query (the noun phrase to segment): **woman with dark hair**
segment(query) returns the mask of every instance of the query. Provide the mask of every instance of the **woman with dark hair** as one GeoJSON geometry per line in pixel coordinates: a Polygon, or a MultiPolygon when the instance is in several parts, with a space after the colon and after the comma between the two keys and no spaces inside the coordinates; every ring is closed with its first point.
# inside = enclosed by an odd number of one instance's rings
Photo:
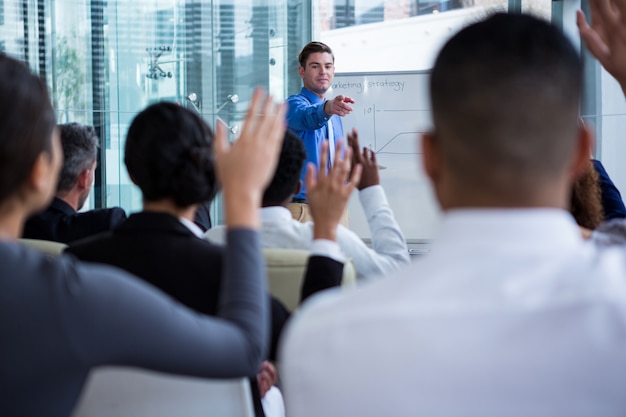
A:
{"type": "MultiPolygon", "coordinates": [[[[141,189],[143,200],[143,211],[133,214],[123,223],[112,231],[96,235],[71,244],[67,251],[82,260],[110,264],[126,270],[158,287],[184,304],[198,311],[212,315],[216,314],[223,267],[223,248],[205,241],[202,230],[193,223],[198,206],[213,199],[218,190],[212,146],[213,136],[210,127],[195,113],[171,102],[161,102],[150,106],[134,117],[127,135],[124,159],[131,180],[141,189]]],[[[277,300],[271,299],[272,339],[270,356],[273,360],[279,334],[288,316],[287,310],[277,300]]]]}
{"type": "MultiPolygon", "coordinates": [[[[48,205],[54,193],[62,158],[55,117],[44,83],[30,72],[26,66],[11,58],[0,57],[0,111],[0,281],[0,331],[2,338],[0,361],[0,401],[3,415],[37,416],[70,414],[90,369],[104,364],[138,366],[161,371],[208,377],[237,377],[254,375],[265,357],[268,316],[264,269],[257,231],[259,226],[258,207],[264,189],[274,170],[284,130],[284,108],[255,93],[240,139],[232,147],[228,145],[225,129],[218,128],[215,144],[216,171],[222,185],[229,232],[229,246],[225,249],[219,298],[218,319],[196,314],[145,283],[122,271],[104,266],[82,264],[69,256],[51,258],[17,243],[26,217],[48,205]]],[[[206,153],[193,151],[190,156],[198,167],[206,166],[206,153]]],[[[213,191],[199,187],[205,195],[213,191]]]]}
{"type": "MultiPolygon", "coordinates": [[[[218,298],[223,272],[227,266],[224,262],[224,249],[205,240],[202,230],[193,222],[198,206],[213,199],[218,189],[212,145],[213,135],[208,125],[195,113],[173,103],[161,102],[150,106],[135,117],[127,134],[124,159],[130,178],[142,190],[143,210],[132,215],[116,229],[72,243],[67,251],[84,261],[104,263],[122,268],[156,286],[182,303],[202,313],[213,315],[218,311],[218,298]]],[[[270,297],[270,328],[269,359],[275,359],[279,337],[290,313],[277,299],[270,297]]],[[[252,386],[257,414],[262,415],[261,400],[266,391],[257,392],[258,386],[253,382],[252,386]]],[[[332,259],[317,259],[317,263],[335,263],[332,259]]]]}

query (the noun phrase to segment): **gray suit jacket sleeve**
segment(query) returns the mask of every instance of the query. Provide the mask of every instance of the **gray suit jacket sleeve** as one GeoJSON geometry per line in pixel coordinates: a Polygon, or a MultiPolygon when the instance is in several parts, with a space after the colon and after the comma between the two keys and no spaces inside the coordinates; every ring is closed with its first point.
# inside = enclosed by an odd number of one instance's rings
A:
{"type": "Polygon", "coordinates": [[[120,270],[92,265],[69,262],[66,273],[71,277],[59,284],[55,292],[56,302],[67,337],[77,356],[88,366],[107,364],[139,366],[161,371],[209,377],[233,377],[256,374],[260,363],[265,356],[268,336],[267,301],[265,290],[265,277],[258,235],[255,231],[241,229],[229,232],[218,318],[202,316],[182,306],[142,281],[133,278],[120,270]]]}

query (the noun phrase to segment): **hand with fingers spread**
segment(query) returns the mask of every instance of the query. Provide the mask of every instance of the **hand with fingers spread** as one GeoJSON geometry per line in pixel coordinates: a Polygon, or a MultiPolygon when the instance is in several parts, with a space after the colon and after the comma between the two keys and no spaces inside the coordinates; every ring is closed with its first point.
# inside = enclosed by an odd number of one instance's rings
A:
{"type": "Polygon", "coordinates": [[[617,79],[626,95],[626,0],[589,0],[591,15],[591,25],[589,25],[582,11],[577,11],[577,23],[581,37],[590,51],[610,74],[617,79]]]}
{"type": "MultiPolygon", "coordinates": [[[[336,230],[351,194],[355,187],[359,183],[361,175],[361,165],[355,165],[350,176],[351,155],[353,150],[346,148],[344,157],[341,157],[342,141],[338,141],[333,165],[328,172],[321,168],[317,173],[313,163],[307,166],[306,184],[308,191],[308,199],[312,216],[314,221],[314,239],[321,239],[336,240],[336,230]]],[[[328,142],[323,142],[320,153],[320,166],[327,166],[328,152],[328,142]]]]}
{"type": "Polygon", "coordinates": [[[286,128],[284,122],[286,107],[282,104],[277,104],[260,89],[256,89],[253,95],[251,104],[244,121],[242,132],[238,139],[231,145],[229,145],[225,128],[221,123],[217,123],[215,139],[215,153],[217,174],[223,190],[223,198],[226,215],[226,224],[230,227],[247,227],[258,228],[259,224],[258,211],[264,189],[271,179],[275,170],[280,152],[283,136],[286,128]]]}
{"type": "Polygon", "coordinates": [[[347,115],[351,113],[353,109],[350,105],[356,102],[353,99],[349,97],[341,95],[337,95],[334,99],[326,101],[324,105],[324,111],[327,115],[331,116],[336,114],[342,117],[347,115]]]}
{"type": "Polygon", "coordinates": [[[380,185],[380,180],[379,169],[376,158],[376,153],[366,146],[361,151],[360,147],[357,130],[353,128],[352,131],[347,134],[348,143],[352,151],[352,157],[353,165],[356,166],[357,164],[362,166],[362,170],[361,179],[357,187],[359,191],[371,186],[380,185]]]}

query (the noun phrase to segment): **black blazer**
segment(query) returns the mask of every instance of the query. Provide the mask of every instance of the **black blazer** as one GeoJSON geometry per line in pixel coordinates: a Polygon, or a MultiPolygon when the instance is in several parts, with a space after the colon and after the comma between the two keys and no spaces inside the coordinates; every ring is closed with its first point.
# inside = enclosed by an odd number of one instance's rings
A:
{"type": "MultiPolygon", "coordinates": [[[[85,261],[110,264],[124,269],[154,285],[182,303],[195,310],[210,315],[216,315],[222,271],[222,260],[224,248],[197,237],[175,217],[163,213],[141,212],[132,215],[115,230],[97,235],[71,244],[66,251],[85,261]]],[[[323,256],[314,256],[310,258],[303,286],[303,293],[305,297],[324,288],[340,284],[343,271],[343,264],[323,256]]],[[[271,334],[270,359],[275,359],[280,334],[290,314],[281,302],[271,297],[271,334]]]]}
{"type": "Polygon", "coordinates": [[[118,207],[92,210],[78,213],[68,204],[62,200],[55,197],[49,207],[44,211],[29,218],[25,224],[22,238],[49,240],[59,242],[68,243],[105,231],[113,229],[126,219],[126,214],[123,209],[118,207]]]}
{"type": "Polygon", "coordinates": [[[162,213],[142,212],[133,214],[124,222],[114,230],[72,243],[66,251],[85,261],[109,264],[124,269],[154,285],[189,307],[205,314],[215,315],[216,311],[222,273],[222,263],[223,249],[197,237],[175,217],[162,213]]]}
{"type": "MultiPolygon", "coordinates": [[[[106,232],[71,244],[66,251],[85,261],[110,264],[126,270],[154,285],[182,303],[195,310],[210,315],[216,315],[222,272],[222,263],[224,248],[210,243],[196,236],[176,218],[165,213],[141,212],[132,215],[113,231],[106,232]]],[[[305,277],[306,295],[342,281],[343,264],[328,258],[316,256],[310,259],[305,277]],[[325,278],[320,282],[319,277],[325,278]]],[[[281,332],[289,316],[288,310],[276,299],[271,296],[271,337],[269,358],[275,361],[277,348],[281,332]]],[[[255,417],[264,417],[258,386],[255,378],[250,378],[255,417]]]]}

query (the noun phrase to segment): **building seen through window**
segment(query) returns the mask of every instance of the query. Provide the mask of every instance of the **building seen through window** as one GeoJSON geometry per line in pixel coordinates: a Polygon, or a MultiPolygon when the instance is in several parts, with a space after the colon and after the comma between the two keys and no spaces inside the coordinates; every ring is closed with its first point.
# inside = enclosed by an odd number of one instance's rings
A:
{"type": "MultiPolygon", "coordinates": [[[[330,45],[335,53],[337,73],[429,70],[440,46],[461,27],[495,9],[508,10],[510,4],[548,19],[568,21],[569,0],[368,0],[214,0],[210,2],[198,0],[0,0],[0,51],[24,61],[48,83],[59,123],[72,121],[95,126],[102,143],[95,186],[86,207],[123,206],[129,213],[141,207],[140,194],[128,177],[122,161],[126,131],[133,117],[148,104],[161,100],[171,101],[199,112],[213,127],[218,121],[227,124],[232,140],[236,138],[254,87],[263,86],[280,100],[300,90],[297,55],[309,40],[319,40],[330,45]],[[562,6],[553,17],[556,3],[562,6]]],[[[596,158],[601,159],[619,188],[626,188],[626,167],[618,160],[626,147],[620,136],[626,106],[613,79],[590,58],[586,72],[586,91],[582,106],[584,119],[595,127],[597,137],[596,158]]],[[[215,222],[220,222],[219,203],[215,208],[215,222]]],[[[587,7],[584,0],[579,7],[587,7]]]]}

